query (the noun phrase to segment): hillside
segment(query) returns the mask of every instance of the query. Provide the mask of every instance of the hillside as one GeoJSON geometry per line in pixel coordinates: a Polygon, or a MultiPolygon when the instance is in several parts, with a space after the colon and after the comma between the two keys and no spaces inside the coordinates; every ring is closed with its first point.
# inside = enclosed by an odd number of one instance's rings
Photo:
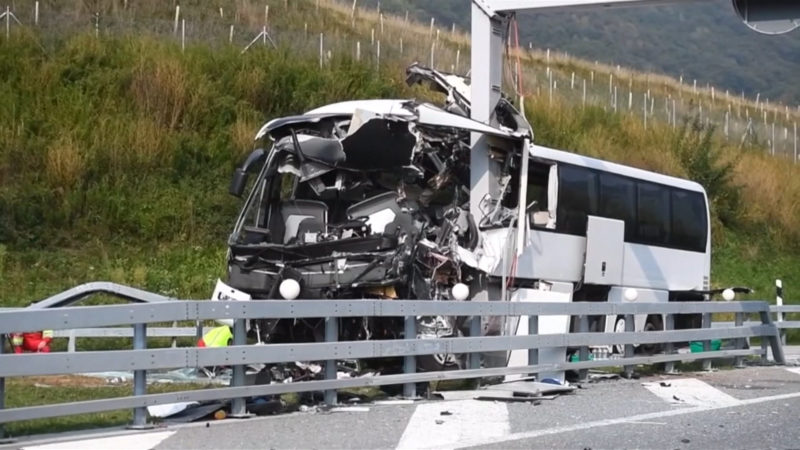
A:
{"type": "MultiPolygon", "coordinates": [[[[800,86],[797,82],[800,71],[800,30],[781,36],[764,36],[751,31],[743,25],[735,14],[729,0],[714,1],[657,7],[620,9],[611,11],[597,10],[575,13],[519,13],[520,40],[540,48],[549,48],[592,61],[628,67],[648,72],[665,73],[677,78],[681,76],[690,83],[695,78],[703,87],[706,83],[754,98],[758,95],[796,107],[800,104],[800,86]]],[[[461,29],[470,30],[469,0],[359,0],[359,4],[373,8],[379,3],[384,11],[400,14],[408,13],[427,24],[433,16],[439,28],[448,29],[455,23],[461,29]]]]}
{"type": "MultiPolygon", "coordinates": [[[[362,10],[352,19],[347,7],[332,3],[270,1],[271,32],[277,46],[260,44],[241,52],[262,27],[264,9],[244,3],[225,11],[225,20],[203,2],[183,2],[187,33],[184,42],[172,31],[172,5],[152,0],[123,9],[123,0],[100,2],[104,26],[94,29],[85,2],[47,2],[49,17],[73,17],[74,28],[14,28],[10,40],[0,43],[0,94],[6,100],[0,106],[0,301],[4,305],[21,305],[89,280],[108,279],[178,296],[204,298],[223,271],[224,245],[240,203],[226,193],[231,170],[252,147],[252,137],[262,123],[276,116],[295,114],[325,103],[352,98],[427,97],[429,93],[404,86],[403,66],[416,59],[425,60],[432,48],[427,25],[387,17],[383,34],[376,16],[362,10]],[[237,31],[232,43],[227,32],[232,23],[237,31]],[[322,58],[319,53],[319,34],[324,34],[322,58]]],[[[800,180],[796,166],[764,152],[763,136],[744,140],[707,132],[724,111],[743,118],[769,114],[771,121],[785,121],[781,113],[752,103],[679,88],[671,80],[566,58],[544,62],[542,53],[525,54],[526,88],[536,93],[526,104],[539,143],[701,181],[713,192],[715,285],[749,285],[757,288],[760,299],[770,297],[774,278],[784,278],[789,296],[800,283],[800,180]],[[608,102],[608,77],[639,103],[608,102]],[[576,89],[567,89],[571,73],[591,91],[584,105],[576,89]],[[638,110],[642,97],[659,103],[644,124],[638,110]],[[668,99],[679,108],[678,114],[666,115],[661,111],[668,99]],[[558,80],[558,90],[543,74],[558,80]]],[[[464,65],[466,36],[445,34],[437,45],[436,62],[442,67],[464,65]]]]}

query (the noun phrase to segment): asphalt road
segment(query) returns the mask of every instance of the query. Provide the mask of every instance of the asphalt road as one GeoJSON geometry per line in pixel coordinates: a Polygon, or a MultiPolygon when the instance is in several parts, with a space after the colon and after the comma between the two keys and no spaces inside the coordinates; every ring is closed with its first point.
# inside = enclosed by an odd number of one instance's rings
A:
{"type": "Polygon", "coordinates": [[[93,437],[79,441],[55,442],[20,442],[15,447],[40,450],[111,448],[115,450],[154,448],[160,450],[176,449],[323,448],[568,448],[586,449],[649,448],[659,449],[800,448],[800,367],[751,367],[745,369],[648,377],[637,380],[609,380],[585,385],[574,393],[543,401],[539,405],[471,400],[417,402],[412,404],[366,405],[334,412],[308,412],[279,416],[194,424],[142,433],[93,437]]]}

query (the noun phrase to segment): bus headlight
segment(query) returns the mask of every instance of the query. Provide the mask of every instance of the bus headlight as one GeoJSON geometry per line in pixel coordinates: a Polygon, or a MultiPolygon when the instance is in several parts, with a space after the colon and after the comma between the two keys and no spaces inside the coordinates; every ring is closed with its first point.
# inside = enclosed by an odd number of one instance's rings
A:
{"type": "Polygon", "coordinates": [[[300,285],[296,280],[292,279],[286,279],[281,282],[279,288],[279,292],[282,297],[287,300],[294,300],[299,296],[300,292],[300,285]]]}
{"type": "Polygon", "coordinates": [[[466,300],[469,295],[469,289],[467,285],[463,283],[458,283],[453,286],[451,291],[452,295],[455,300],[466,300]]]}

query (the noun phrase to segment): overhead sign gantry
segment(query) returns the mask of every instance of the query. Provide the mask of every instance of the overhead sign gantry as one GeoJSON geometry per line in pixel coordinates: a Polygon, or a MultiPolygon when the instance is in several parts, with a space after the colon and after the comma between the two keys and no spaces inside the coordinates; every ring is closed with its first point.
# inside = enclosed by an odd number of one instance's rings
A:
{"type": "MultiPolygon", "coordinates": [[[[503,48],[508,19],[515,11],[532,10],[544,11],[635,6],[647,6],[696,3],[711,0],[472,0],[471,113],[473,119],[489,124],[493,121],[492,114],[501,96],[503,57],[503,48]]],[[[732,0],[734,10],[748,27],[763,34],[779,34],[791,31],[800,25],[800,2],[793,0],[732,0]]],[[[480,217],[481,204],[487,195],[496,200],[498,195],[496,177],[490,162],[485,136],[475,133],[472,137],[471,168],[471,199],[470,210],[474,218],[480,217]]]]}

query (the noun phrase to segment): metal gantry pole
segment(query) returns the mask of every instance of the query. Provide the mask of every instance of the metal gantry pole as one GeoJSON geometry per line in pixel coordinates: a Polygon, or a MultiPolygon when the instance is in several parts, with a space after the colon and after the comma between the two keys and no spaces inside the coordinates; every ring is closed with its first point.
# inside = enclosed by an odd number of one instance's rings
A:
{"type": "MultiPolygon", "coordinates": [[[[234,320],[233,335],[233,346],[244,346],[247,344],[246,339],[246,319],[240,318],[234,320]]],[[[246,405],[245,398],[240,397],[232,399],[231,410],[231,417],[240,418],[247,417],[246,405]]],[[[233,387],[241,387],[245,385],[245,366],[241,364],[233,365],[233,372],[230,385],[233,387]]]]}
{"type": "MultiPolygon", "coordinates": [[[[133,350],[145,350],[147,346],[146,323],[134,324],[133,350]]],[[[141,396],[147,394],[146,379],[146,369],[134,370],[134,396],[141,396]]],[[[133,422],[131,428],[141,429],[147,427],[147,411],[145,407],[136,407],[133,412],[133,422]]]]}
{"type": "MultiPolygon", "coordinates": [[[[407,340],[412,339],[416,339],[417,334],[416,327],[416,316],[405,316],[404,321],[404,338],[407,340]]],[[[416,372],[416,356],[412,355],[406,355],[404,358],[404,374],[412,374],[416,372]]],[[[407,398],[412,398],[416,397],[416,387],[415,383],[407,383],[403,385],[403,396],[407,398]]]]}
{"type": "MultiPolygon", "coordinates": [[[[325,318],[325,342],[334,342],[338,341],[338,318],[334,317],[325,318]]],[[[337,380],[337,372],[336,359],[326,360],[324,365],[325,367],[325,380],[337,380]]],[[[324,391],[324,398],[326,405],[331,406],[337,404],[337,392],[335,389],[332,389],[324,391]]]]}

